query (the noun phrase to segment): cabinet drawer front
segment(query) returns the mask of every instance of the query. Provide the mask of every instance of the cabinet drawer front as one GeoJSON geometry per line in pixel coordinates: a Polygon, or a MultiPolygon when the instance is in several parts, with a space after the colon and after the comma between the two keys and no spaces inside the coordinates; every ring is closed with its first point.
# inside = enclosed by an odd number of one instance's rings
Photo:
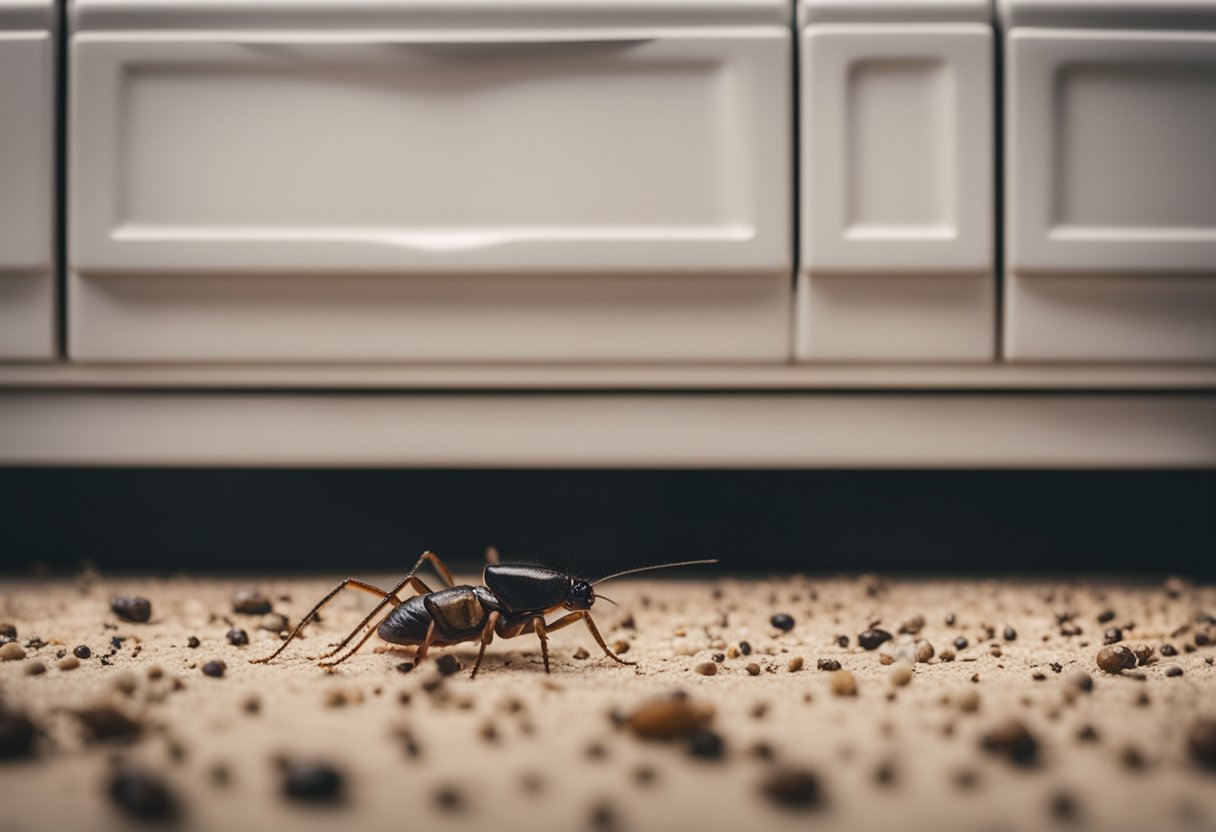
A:
{"type": "Polygon", "coordinates": [[[788,34],[775,27],[743,27],[726,33],[679,30],[342,35],[260,34],[240,37],[79,34],[74,43],[72,146],[72,250],[76,271],[417,272],[765,272],[789,264],[788,34]]]}
{"type": "Polygon", "coordinates": [[[55,86],[53,37],[49,31],[0,31],[0,359],[45,359],[55,357],[55,288],[53,227],[54,219],[55,86]]]}
{"type": "Polygon", "coordinates": [[[1014,31],[1010,36],[1008,169],[1009,267],[1017,272],[1216,272],[1216,34],[1074,31],[1014,31]]]}
{"type": "Polygon", "coordinates": [[[991,273],[993,261],[993,150],[992,29],[978,24],[936,25],[829,25],[809,27],[803,38],[803,246],[805,266],[813,272],[949,272],[991,273]]]}

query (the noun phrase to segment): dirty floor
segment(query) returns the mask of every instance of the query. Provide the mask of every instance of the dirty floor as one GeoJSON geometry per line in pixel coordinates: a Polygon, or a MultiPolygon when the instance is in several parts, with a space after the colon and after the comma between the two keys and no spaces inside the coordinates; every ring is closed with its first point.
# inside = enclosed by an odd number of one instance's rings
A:
{"type": "Polygon", "coordinates": [[[444,678],[434,660],[404,672],[412,651],[373,641],[332,673],[307,660],[357,624],[376,599],[345,591],[273,665],[250,664],[280,644],[273,619],[234,612],[233,593],[256,588],[293,624],[337,579],[0,580],[0,624],[12,624],[22,656],[0,661],[1,743],[13,759],[0,759],[0,832],[143,827],[130,811],[170,815],[163,825],[192,830],[452,829],[511,830],[840,830],[1216,830],[1216,778],[1202,721],[1216,719],[1216,587],[1153,583],[836,579],[792,575],[763,581],[699,574],[694,580],[621,579],[602,587],[620,606],[599,602],[593,611],[605,638],[637,666],[608,661],[581,624],[550,635],[553,674],[545,676],[535,636],[493,643],[477,679],[468,678],[476,646],[448,648],[464,668],[444,678]],[[690,735],[659,741],[638,736],[627,719],[643,702],[676,694],[710,720],[690,735]],[[1095,664],[1105,637],[1153,649],[1146,662],[1112,676],[1095,664]],[[126,622],[110,609],[114,595],[145,597],[152,605],[147,623],[126,622]],[[28,756],[12,720],[27,716],[38,730],[28,756]],[[870,651],[859,646],[858,635],[875,628],[894,636],[870,651]],[[111,782],[134,777],[124,808],[109,793],[111,782]],[[286,777],[303,778],[295,786],[320,798],[286,796],[286,777]],[[819,662],[851,672],[857,692],[847,696],[848,682],[819,662]],[[166,789],[167,796],[140,789],[144,775],[166,789]],[[202,671],[212,659],[227,665],[218,678],[202,671]],[[229,643],[232,628],[246,630],[248,645],[229,643]],[[772,625],[775,613],[793,618],[787,632],[772,625]],[[70,667],[79,644],[92,654],[70,667]]]}

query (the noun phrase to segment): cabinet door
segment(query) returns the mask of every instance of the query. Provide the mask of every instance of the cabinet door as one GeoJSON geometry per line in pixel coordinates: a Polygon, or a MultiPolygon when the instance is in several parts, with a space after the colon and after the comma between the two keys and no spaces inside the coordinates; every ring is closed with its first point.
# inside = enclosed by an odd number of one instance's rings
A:
{"type": "Polygon", "coordinates": [[[1016,30],[1009,37],[1007,172],[1007,254],[1006,353],[1012,360],[1090,360],[1161,361],[1216,360],[1216,34],[1016,30]]]}
{"type": "Polygon", "coordinates": [[[55,99],[53,39],[48,31],[0,31],[0,359],[47,359],[55,356],[55,281],[53,246],[54,198],[54,117],[55,99]]]}
{"type": "Polygon", "coordinates": [[[992,27],[976,24],[822,25],[809,26],[802,38],[802,264],[799,283],[799,354],[804,358],[914,360],[992,360],[995,346],[994,209],[992,27]]]}
{"type": "Polygon", "coordinates": [[[685,30],[307,36],[143,37],[82,34],[75,42],[72,160],[72,352],[86,358],[352,359],[777,358],[788,352],[789,194],[788,36],[774,26],[703,34],[685,30]]]}

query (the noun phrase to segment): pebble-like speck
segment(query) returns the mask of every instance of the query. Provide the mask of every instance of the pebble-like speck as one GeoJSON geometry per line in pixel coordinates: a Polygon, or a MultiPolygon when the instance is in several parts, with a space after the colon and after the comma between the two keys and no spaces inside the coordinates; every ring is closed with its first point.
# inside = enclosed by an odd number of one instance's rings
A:
{"type": "Polygon", "coordinates": [[[77,659],[86,660],[90,658],[92,654],[91,648],[83,644],[75,647],[72,652],[77,659]]]}
{"type": "Polygon", "coordinates": [[[283,769],[282,790],[284,795],[294,800],[309,802],[333,802],[341,799],[345,783],[342,773],[329,764],[318,762],[289,762],[283,769]]]}
{"type": "Polygon", "coordinates": [[[988,752],[1001,755],[1017,766],[1031,766],[1037,762],[1039,747],[1039,743],[1022,722],[1016,719],[1010,718],[996,725],[982,736],[981,747],[988,752]]]}
{"type": "Polygon", "coordinates": [[[884,643],[892,639],[892,635],[884,630],[875,628],[864,631],[858,635],[858,643],[866,650],[871,651],[876,649],[884,643]]]}
{"type": "Polygon", "coordinates": [[[249,638],[247,632],[243,629],[233,628],[227,631],[226,637],[229,643],[235,646],[245,646],[249,644],[249,638]]]}
{"type": "Polygon", "coordinates": [[[1200,765],[1216,771],[1216,719],[1201,719],[1194,722],[1188,730],[1186,739],[1188,751],[1192,759],[1200,765]]]}
{"type": "Polygon", "coordinates": [[[164,781],[149,772],[120,770],[112,775],[107,784],[106,791],[114,804],[130,817],[147,822],[171,820],[180,813],[179,803],[177,799],[164,781]]]}
{"type": "Polygon", "coordinates": [[[762,779],[760,786],[761,792],[770,800],[782,808],[801,810],[812,809],[821,805],[823,801],[822,789],[819,778],[816,774],[806,769],[781,766],[773,769],[762,779]]]}
{"type": "Polygon", "coordinates": [[[264,615],[270,613],[273,607],[271,600],[257,589],[242,589],[234,593],[232,600],[233,611],[239,614],[250,615],[264,615]]]}
{"type": "Polygon", "coordinates": [[[721,759],[725,753],[725,744],[721,736],[713,730],[705,728],[694,732],[686,738],[686,748],[690,756],[701,759],[721,759]]]}
{"type": "Polygon", "coordinates": [[[1127,647],[1120,645],[1104,646],[1097,654],[1096,661],[1099,668],[1110,674],[1120,674],[1124,670],[1136,666],[1136,657],[1127,647]]]}
{"type": "Polygon", "coordinates": [[[795,620],[790,615],[783,613],[779,613],[772,616],[770,620],[771,625],[775,628],[782,631],[787,632],[793,629],[795,625],[795,620]]]}
{"type": "Polygon", "coordinates": [[[901,687],[906,685],[913,679],[913,669],[911,665],[906,662],[900,661],[895,663],[891,666],[890,677],[892,684],[901,687]]]}
{"type": "Polygon", "coordinates": [[[857,693],[857,683],[853,674],[845,670],[838,670],[830,674],[829,681],[830,688],[833,694],[839,696],[855,696],[857,693]]]}
{"type": "Polygon", "coordinates": [[[718,670],[718,665],[710,660],[705,662],[701,662],[694,665],[693,670],[700,675],[708,676],[712,676],[716,674],[718,670]]]}
{"type": "Polygon", "coordinates": [[[227,668],[224,661],[216,659],[207,661],[203,664],[201,669],[204,674],[211,677],[218,678],[224,676],[227,668]]]}
{"type": "Polygon", "coordinates": [[[17,642],[14,641],[3,644],[0,648],[0,661],[12,661],[24,659],[26,656],[26,652],[17,642]]]}
{"type": "Polygon", "coordinates": [[[127,621],[138,623],[145,623],[150,620],[152,610],[151,603],[148,599],[137,596],[114,596],[110,602],[111,610],[120,618],[127,621]]]}
{"type": "Polygon", "coordinates": [[[9,760],[27,757],[33,754],[36,737],[38,732],[37,727],[31,719],[23,713],[4,709],[0,702],[0,759],[9,760]]]}
{"type": "Polygon", "coordinates": [[[1167,677],[1178,677],[1183,675],[1183,669],[1177,665],[1170,665],[1165,668],[1164,672],[1167,677]]]}

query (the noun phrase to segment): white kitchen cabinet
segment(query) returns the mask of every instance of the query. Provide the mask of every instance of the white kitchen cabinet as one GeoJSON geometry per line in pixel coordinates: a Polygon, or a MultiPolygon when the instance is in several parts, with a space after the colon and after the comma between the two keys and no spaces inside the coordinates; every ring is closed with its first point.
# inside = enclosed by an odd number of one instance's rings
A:
{"type": "Polygon", "coordinates": [[[790,348],[791,205],[789,11],[782,0],[638,0],[556,4],[534,0],[435,3],[427,0],[259,0],[235,4],[221,0],[77,0],[71,40],[69,352],[82,361],[350,361],[787,360],[790,348]]]}
{"type": "Polygon", "coordinates": [[[804,0],[800,8],[801,90],[801,259],[797,282],[797,355],[801,360],[991,361],[995,358],[994,129],[992,6],[988,2],[804,0]]]}
{"type": "Polygon", "coordinates": [[[0,0],[0,360],[34,360],[54,358],[56,351],[56,289],[54,228],[55,200],[55,98],[56,12],[52,0],[0,0]]]}
{"type": "Polygon", "coordinates": [[[1216,2],[1105,0],[1095,3],[1012,0],[1003,10],[1007,44],[1006,237],[1005,354],[1011,361],[1216,361],[1216,2]]]}

